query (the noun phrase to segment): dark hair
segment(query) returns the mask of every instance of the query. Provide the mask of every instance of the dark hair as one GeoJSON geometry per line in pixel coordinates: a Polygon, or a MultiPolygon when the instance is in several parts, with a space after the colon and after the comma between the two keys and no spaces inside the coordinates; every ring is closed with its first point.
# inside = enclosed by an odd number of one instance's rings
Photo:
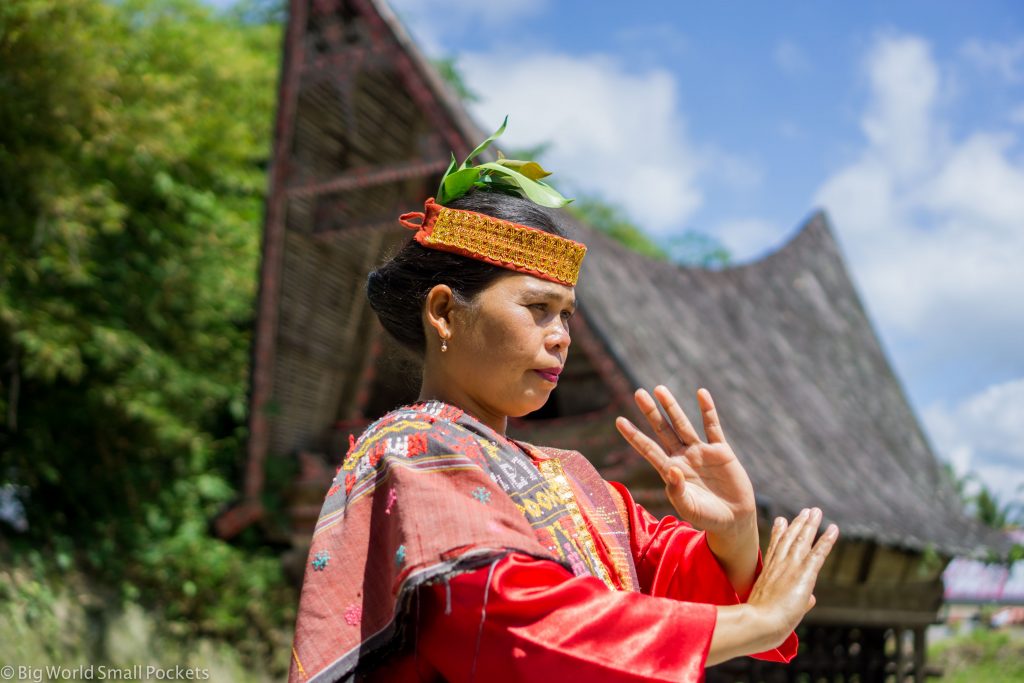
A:
{"type": "MultiPolygon", "coordinates": [[[[411,238],[395,255],[368,276],[366,290],[371,308],[375,311],[383,327],[403,346],[421,357],[425,353],[426,341],[422,320],[422,308],[428,292],[438,284],[449,285],[459,303],[470,304],[476,295],[500,277],[513,271],[457,254],[426,248],[411,238]]],[[[493,192],[473,191],[448,203],[449,208],[469,210],[564,236],[547,210],[526,199],[493,192]]]]}

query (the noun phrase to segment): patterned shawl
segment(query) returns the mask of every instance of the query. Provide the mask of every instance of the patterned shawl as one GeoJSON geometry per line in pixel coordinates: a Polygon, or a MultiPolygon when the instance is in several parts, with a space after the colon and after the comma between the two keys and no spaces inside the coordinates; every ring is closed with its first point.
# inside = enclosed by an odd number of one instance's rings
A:
{"type": "Polygon", "coordinates": [[[512,551],[558,562],[578,576],[597,576],[612,589],[638,590],[622,503],[583,456],[576,452],[542,448],[507,439],[454,405],[434,401],[398,408],[374,423],[352,444],[332,484],[315,528],[300,600],[289,681],[354,680],[356,669],[369,670],[385,656],[405,648],[406,615],[417,587],[491,564],[512,551]]]}

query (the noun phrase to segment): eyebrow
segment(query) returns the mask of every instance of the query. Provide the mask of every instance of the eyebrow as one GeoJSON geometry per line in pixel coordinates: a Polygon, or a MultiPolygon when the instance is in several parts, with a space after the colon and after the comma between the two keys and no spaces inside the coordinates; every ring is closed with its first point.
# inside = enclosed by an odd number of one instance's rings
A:
{"type": "MultiPolygon", "coordinates": [[[[556,292],[548,289],[528,288],[525,295],[530,296],[539,297],[551,301],[561,301],[563,297],[556,292]]],[[[575,310],[576,308],[576,302],[575,297],[569,303],[569,307],[575,310]]]]}

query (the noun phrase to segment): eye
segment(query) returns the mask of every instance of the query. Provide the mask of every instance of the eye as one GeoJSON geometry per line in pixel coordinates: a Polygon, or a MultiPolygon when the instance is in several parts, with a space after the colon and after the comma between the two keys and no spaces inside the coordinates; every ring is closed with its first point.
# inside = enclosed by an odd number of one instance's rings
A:
{"type": "Polygon", "coordinates": [[[574,311],[568,310],[564,310],[562,313],[562,317],[564,320],[568,320],[572,318],[574,314],[574,311]]]}

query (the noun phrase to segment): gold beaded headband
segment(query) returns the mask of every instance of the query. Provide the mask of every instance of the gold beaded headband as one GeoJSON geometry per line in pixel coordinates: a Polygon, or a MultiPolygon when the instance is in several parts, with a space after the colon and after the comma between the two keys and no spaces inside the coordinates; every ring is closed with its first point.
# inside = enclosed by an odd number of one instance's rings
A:
{"type": "Polygon", "coordinates": [[[578,280],[580,267],[587,248],[582,243],[534,228],[471,211],[449,208],[436,203],[433,197],[426,200],[423,212],[413,212],[402,214],[398,221],[405,227],[417,231],[413,238],[424,247],[455,253],[561,284],[575,286],[578,280]],[[417,217],[420,222],[413,222],[417,217]]]}

